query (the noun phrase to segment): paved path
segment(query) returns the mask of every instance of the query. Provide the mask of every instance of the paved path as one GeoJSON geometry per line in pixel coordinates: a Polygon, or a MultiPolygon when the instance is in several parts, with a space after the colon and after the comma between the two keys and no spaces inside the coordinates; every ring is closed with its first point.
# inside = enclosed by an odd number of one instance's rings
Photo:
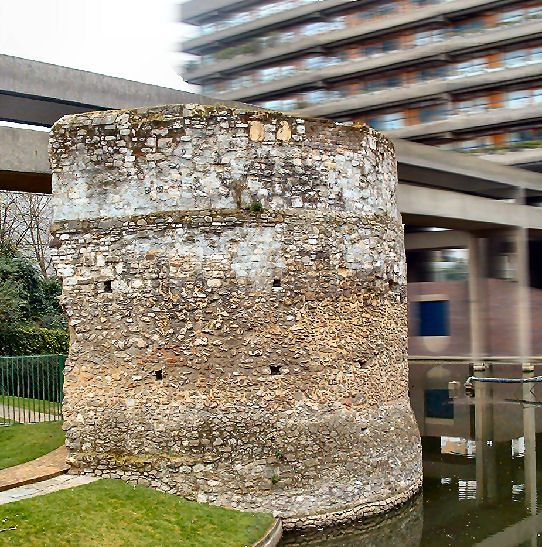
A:
{"type": "Polygon", "coordinates": [[[17,487],[0,493],[0,505],[50,493],[56,491],[70,488],[93,482],[100,478],[86,475],[73,475],[63,474],[56,477],[26,486],[17,487]]]}
{"type": "Polygon", "coordinates": [[[62,446],[57,449],[43,456],[32,461],[15,466],[0,470],[0,492],[27,484],[51,478],[66,472],[69,467],[66,463],[67,451],[66,446],[62,446]]]}
{"type": "Polygon", "coordinates": [[[30,409],[25,409],[4,404],[0,404],[0,418],[5,418],[9,420],[13,420],[18,423],[30,423],[52,421],[54,416],[53,412],[49,413],[44,413],[36,412],[30,409]]]}

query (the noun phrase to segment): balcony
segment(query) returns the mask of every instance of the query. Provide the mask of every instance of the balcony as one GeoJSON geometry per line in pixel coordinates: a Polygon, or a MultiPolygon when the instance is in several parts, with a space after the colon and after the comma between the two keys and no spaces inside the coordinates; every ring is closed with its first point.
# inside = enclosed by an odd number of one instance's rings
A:
{"type": "Polygon", "coordinates": [[[294,75],[263,83],[254,82],[250,87],[242,87],[229,91],[217,93],[218,97],[230,100],[254,100],[312,87],[324,87],[338,81],[350,79],[357,76],[385,72],[407,66],[414,66],[440,59],[444,56],[452,57],[468,51],[481,51],[489,46],[503,46],[523,41],[527,38],[531,40],[542,39],[542,21],[536,21],[528,24],[522,23],[510,27],[463,36],[459,36],[440,42],[428,44],[400,51],[378,55],[358,61],[348,61],[324,68],[309,70],[301,70],[294,75]]]}
{"type": "Polygon", "coordinates": [[[403,87],[362,94],[297,110],[300,115],[315,117],[328,117],[333,118],[353,113],[360,113],[375,109],[387,108],[398,105],[405,105],[414,106],[417,102],[435,99],[440,99],[444,96],[460,92],[496,88],[508,82],[526,82],[534,80],[540,80],[542,76],[542,60],[514,68],[503,66],[492,69],[488,69],[480,74],[450,79],[449,77],[403,87]]]}
{"type": "MultiPolygon", "coordinates": [[[[441,0],[441,4],[421,8],[362,24],[339,30],[326,32],[321,35],[317,35],[295,41],[293,46],[300,45],[293,50],[298,51],[326,45],[351,42],[357,40],[361,37],[371,37],[397,30],[422,25],[433,19],[438,19],[444,17],[452,18],[465,15],[489,8],[511,4],[514,0],[455,0],[451,2],[447,0],[441,0]]],[[[284,27],[313,18],[317,14],[328,14],[342,10],[352,4],[352,0],[323,0],[305,6],[265,17],[241,24],[212,33],[187,40],[182,47],[182,52],[198,54],[222,47],[226,44],[237,42],[241,39],[259,35],[264,30],[284,27]]]]}
{"type": "Polygon", "coordinates": [[[313,19],[322,14],[328,15],[334,11],[341,10],[351,5],[354,0],[317,0],[309,4],[256,19],[226,28],[222,30],[205,34],[185,41],[182,46],[182,51],[187,53],[198,54],[207,50],[214,49],[228,43],[236,42],[240,39],[260,34],[263,29],[271,30],[313,19]]]}
{"type": "Polygon", "coordinates": [[[542,104],[538,104],[516,109],[510,108],[493,109],[479,114],[467,114],[455,116],[444,120],[404,127],[399,129],[384,130],[389,137],[410,139],[420,142],[429,142],[433,140],[445,138],[451,140],[478,134],[481,130],[485,131],[489,128],[497,128],[504,131],[520,124],[539,123],[542,116],[542,104]]]}

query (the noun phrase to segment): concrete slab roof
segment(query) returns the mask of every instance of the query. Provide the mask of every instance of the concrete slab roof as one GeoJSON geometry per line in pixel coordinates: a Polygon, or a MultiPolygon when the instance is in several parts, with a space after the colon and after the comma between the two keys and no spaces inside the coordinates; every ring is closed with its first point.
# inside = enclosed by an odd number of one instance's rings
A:
{"type": "Polygon", "coordinates": [[[524,189],[527,196],[542,196],[542,174],[530,171],[496,163],[463,153],[444,151],[435,147],[393,138],[398,162],[399,178],[401,182],[446,189],[469,194],[495,198],[512,198],[513,189],[524,189]]]}
{"type": "Polygon", "coordinates": [[[195,103],[204,104],[228,104],[233,106],[241,104],[231,101],[214,99],[206,96],[104,75],[6,55],[0,55],[0,119],[24,123],[49,126],[64,115],[94,110],[152,106],[163,104],[195,103]]]}

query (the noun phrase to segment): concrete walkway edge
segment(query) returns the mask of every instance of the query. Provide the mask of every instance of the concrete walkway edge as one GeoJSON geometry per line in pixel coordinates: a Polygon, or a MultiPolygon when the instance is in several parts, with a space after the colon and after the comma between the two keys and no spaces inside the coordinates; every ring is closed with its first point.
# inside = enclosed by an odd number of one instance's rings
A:
{"type": "Polygon", "coordinates": [[[72,488],[100,480],[99,477],[94,477],[86,475],[71,475],[63,474],[58,476],[35,483],[31,485],[21,486],[0,492],[0,505],[7,504],[52,493],[61,490],[72,488]]]}
{"type": "Polygon", "coordinates": [[[34,460],[15,466],[0,470],[0,492],[21,486],[49,479],[65,473],[70,468],[66,462],[67,450],[65,446],[61,446],[55,450],[34,460]]]}
{"type": "Polygon", "coordinates": [[[281,520],[277,518],[273,523],[264,536],[264,537],[255,543],[254,543],[252,547],[275,547],[279,542],[282,536],[282,524],[281,520]]]}

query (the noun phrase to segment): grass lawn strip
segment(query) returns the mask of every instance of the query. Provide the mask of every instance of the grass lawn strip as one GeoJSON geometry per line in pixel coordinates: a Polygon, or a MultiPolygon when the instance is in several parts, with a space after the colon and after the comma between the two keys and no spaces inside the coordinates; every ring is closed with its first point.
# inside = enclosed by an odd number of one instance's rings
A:
{"type": "Polygon", "coordinates": [[[147,487],[131,485],[119,480],[105,479],[93,483],[7,504],[2,506],[0,522],[0,541],[2,545],[37,546],[51,546],[58,547],[80,545],[87,547],[100,546],[146,546],[240,547],[252,544],[262,537],[273,522],[273,515],[261,513],[246,513],[188,501],[180,497],[159,492],[147,487]]]}
{"type": "MultiPolygon", "coordinates": [[[[62,422],[58,421],[54,422],[46,422],[31,424],[14,424],[7,427],[0,427],[0,469],[2,469],[20,464],[37,458],[54,450],[63,444],[65,439],[64,433],[62,429],[62,422]]],[[[2,536],[0,536],[0,545],[2,542],[2,536]]]]}
{"type": "Polygon", "coordinates": [[[0,403],[12,407],[30,410],[30,411],[42,413],[49,413],[59,415],[61,414],[61,403],[38,399],[26,398],[8,395],[0,396],[0,403]]]}

